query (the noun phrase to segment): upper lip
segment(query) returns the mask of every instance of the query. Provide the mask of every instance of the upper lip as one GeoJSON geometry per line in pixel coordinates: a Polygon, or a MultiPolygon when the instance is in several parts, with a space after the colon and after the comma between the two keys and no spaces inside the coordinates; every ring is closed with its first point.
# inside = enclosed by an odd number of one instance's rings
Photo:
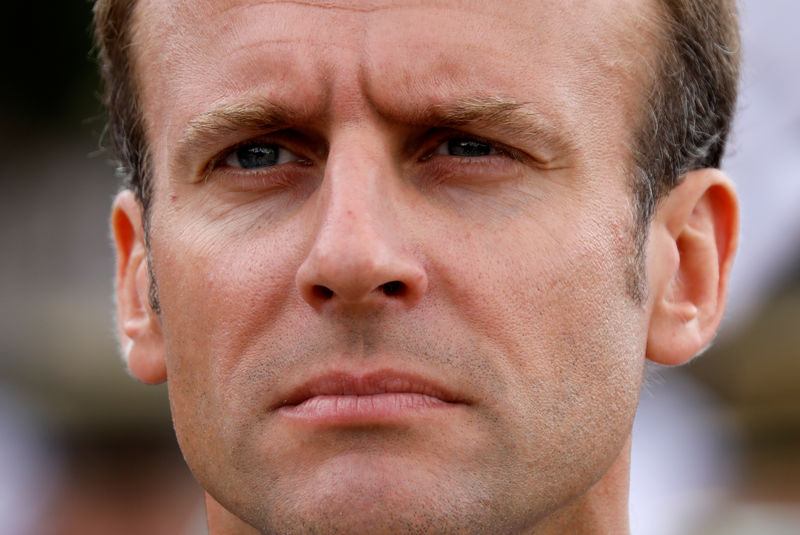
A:
{"type": "Polygon", "coordinates": [[[415,374],[390,370],[381,370],[362,374],[356,374],[343,371],[335,371],[318,375],[304,382],[284,396],[277,402],[277,407],[297,405],[308,399],[318,396],[325,396],[348,395],[363,396],[390,393],[410,393],[428,396],[450,403],[466,403],[466,400],[455,395],[437,381],[415,374]]]}

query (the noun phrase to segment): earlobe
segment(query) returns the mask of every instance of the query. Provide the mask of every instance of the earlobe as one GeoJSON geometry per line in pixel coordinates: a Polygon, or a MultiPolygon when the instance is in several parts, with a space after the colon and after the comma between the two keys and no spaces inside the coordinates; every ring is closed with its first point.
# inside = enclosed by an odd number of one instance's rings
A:
{"type": "Polygon", "coordinates": [[[111,227],[116,253],[116,281],[115,286],[117,302],[117,327],[122,353],[132,375],[143,382],[150,383],[159,383],[166,380],[165,350],[159,317],[149,306],[149,291],[150,285],[146,244],[143,227],[141,206],[131,191],[127,190],[118,194],[113,204],[111,218],[111,227]]]}
{"type": "Polygon", "coordinates": [[[648,335],[647,358],[660,364],[675,365],[685,363],[710,344],[720,324],[725,306],[730,273],[738,241],[738,200],[731,181],[717,169],[703,169],[689,172],[682,182],[659,205],[651,228],[647,265],[651,291],[652,311],[648,335]]]}

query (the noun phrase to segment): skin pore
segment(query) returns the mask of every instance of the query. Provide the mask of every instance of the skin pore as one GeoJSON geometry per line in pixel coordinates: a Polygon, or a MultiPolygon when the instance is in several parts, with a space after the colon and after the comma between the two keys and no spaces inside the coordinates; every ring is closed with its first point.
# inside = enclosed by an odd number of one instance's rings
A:
{"type": "Polygon", "coordinates": [[[148,306],[149,273],[140,205],[129,191],[116,198],[112,219],[118,256],[119,328],[131,371],[145,382],[167,381],[178,441],[195,476],[207,491],[210,534],[413,533],[626,533],[628,440],[645,358],[672,363],[688,359],[709,341],[720,318],[736,235],[736,201],[727,179],[716,171],[696,171],[661,205],[652,224],[647,259],[648,301],[640,304],[626,291],[631,257],[630,136],[643,92],[637,52],[648,49],[628,29],[646,19],[643,3],[630,0],[546,2],[276,2],[237,0],[192,2],[141,0],[136,8],[135,65],[153,163],[154,197],[149,219],[151,271],[158,284],[160,315],[148,306]]]}

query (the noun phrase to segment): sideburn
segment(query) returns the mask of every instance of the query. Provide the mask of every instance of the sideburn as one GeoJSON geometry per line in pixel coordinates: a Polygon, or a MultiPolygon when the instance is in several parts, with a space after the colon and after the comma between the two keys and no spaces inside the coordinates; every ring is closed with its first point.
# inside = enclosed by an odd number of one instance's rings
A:
{"type": "Polygon", "coordinates": [[[149,244],[147,246],[147,266],[149,279],[148,298],[148,302],[150,307],[157,315],[161,315],[161,308],[158,290],[157,282],[154,274],[151,254],[149,244]]]}

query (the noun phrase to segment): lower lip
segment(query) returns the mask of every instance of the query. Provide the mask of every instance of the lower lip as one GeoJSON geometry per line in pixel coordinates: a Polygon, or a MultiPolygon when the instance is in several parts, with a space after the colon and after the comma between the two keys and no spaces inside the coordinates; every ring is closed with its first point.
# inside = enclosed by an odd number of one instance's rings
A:
{"type": "Polygon", "coordinates": [[[310,398],[296,405],[285,405],[277,411],[287,418],[322,423],[375,423],[429,411],[445,409],[454,405],[434,397],[416,393],[382,393],[369,395],[323,395],[310,398]]]}

